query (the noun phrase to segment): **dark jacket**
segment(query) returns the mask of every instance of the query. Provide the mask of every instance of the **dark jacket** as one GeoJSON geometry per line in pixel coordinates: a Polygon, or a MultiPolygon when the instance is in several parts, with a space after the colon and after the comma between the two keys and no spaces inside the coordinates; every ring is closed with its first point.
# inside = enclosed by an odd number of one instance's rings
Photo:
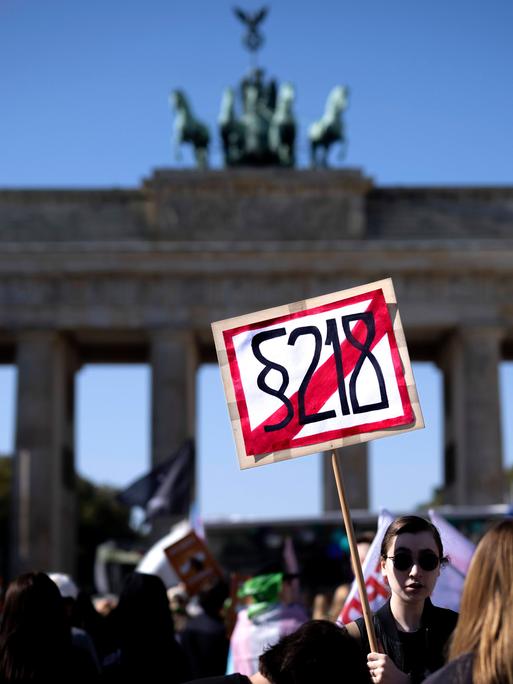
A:
{"type": "MultiPolygon", "coordinates": [[[[458,614],[451,610],[434,606],[428,597],[425,602],[420,628],[416,634],[421,643],[421,648],[416,651],[414,658],[407,652],[391,611],[389,600],[373,616],[373,622],[377,641],[382,645],[384,653],[389,656],[399,669],[410,674],[412,684],[420,683],[431,673],[445,665],[446,647],[448,640],[456,625],[458,614]],[[414,666],[410,668],[406,663],[414,660],[414,666]]],[[[356,623],[360,631],[362,648],[365,654],[371,651],[363,618],[357,618],[356,623]]]]}
{"type": "Polygon", "coordinates": [[[186,653],[189,661],[191,676],[195,678],[210,677],[226,673],[229,645],[229,640],[226,634],[225,625],[221,619],[203,613],[190,619],[180,637],[180,642],[186,653]]]}
{"type": "Polygon", "coordinates": [[[251,684],[250,680],[247,676],[236,673],[235,674],[213,677],[204,678],[188,681],[183,684],[251,684]]]}
{"type": "Polygon", "coordinates": [[[431,675],[425,682],[425,684],[473,684],[472,665],[473,667],[473,654],[467,653],[452,661],[440,670],[431,675]]]}

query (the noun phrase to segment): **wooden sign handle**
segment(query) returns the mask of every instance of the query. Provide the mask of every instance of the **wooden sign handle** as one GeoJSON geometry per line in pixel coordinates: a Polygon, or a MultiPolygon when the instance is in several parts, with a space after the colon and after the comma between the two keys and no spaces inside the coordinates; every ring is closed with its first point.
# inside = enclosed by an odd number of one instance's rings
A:
{"type": "Polygon", "coordinates": [[[332,466],[334,474],[346,532],[348,538],[353,568],[357,582],[358,590],[371,651],[378,652],[377,642],[365,585],[361,563],[358,552],[350,510],[346,498],[337,451],[335,449],[332,453],[332,466]]]}

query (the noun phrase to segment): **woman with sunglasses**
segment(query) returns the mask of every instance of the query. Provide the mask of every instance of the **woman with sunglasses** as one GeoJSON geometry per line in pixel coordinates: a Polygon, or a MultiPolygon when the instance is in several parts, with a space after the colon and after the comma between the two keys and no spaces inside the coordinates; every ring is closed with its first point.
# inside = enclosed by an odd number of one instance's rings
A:
{"type": "Polygon", "coordinates": [[[447,560],[444,556],[440,534],[433,524],[418,516],[403,516],[391,523],[384,536],[381,548],[381,571],[391,591],[390,600],[372,616],[380,653],[371,652],[363,618],[347,625],[348,632],[361,642],[362,650],[367,656],[367,664],[372,682],[387,684],[416,684],[444,665],[446,644],[457,622],[457,612],[434,606],[430,599],[442,566],[447,560]]]}

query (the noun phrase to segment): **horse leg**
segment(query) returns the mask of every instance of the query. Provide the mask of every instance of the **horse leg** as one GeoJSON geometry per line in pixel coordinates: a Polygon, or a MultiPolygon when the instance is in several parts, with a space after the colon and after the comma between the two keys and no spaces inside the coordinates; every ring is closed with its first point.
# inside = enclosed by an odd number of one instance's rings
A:
{"type": "Polygon", "coordinates": [[[195,156],[198,169],[204,169],[208,168],[208,151],[206,147],[195,147],[195,156]]]}
{"type": "Polygon", "coordinates": [[[310,166],[314,169],[317,165],[316,154],[316,150],[317,146],[315,142],[311,140],[310,145],[310,166]]]}
{"type": "Polygon", "coordinates": [[[328,146],[327,144],[322,146],[321,160],[320,165],[323,169],[328,167],[328,158],[329,144],[328,146]]]}

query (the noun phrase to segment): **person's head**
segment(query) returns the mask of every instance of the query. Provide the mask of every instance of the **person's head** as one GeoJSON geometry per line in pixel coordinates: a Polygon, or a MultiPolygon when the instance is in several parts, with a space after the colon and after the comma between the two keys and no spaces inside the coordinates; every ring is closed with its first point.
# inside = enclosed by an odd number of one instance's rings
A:
{"type": "Polygon", "coordinates": [[[465,581],[460,607],[460,615],[453,637],[450,649],[450,660],[468,652],[474,652],[473,671],[473,681],[477,684],[513,684],[513,658],[511,648],[513,641],[513,520],[507,519],[497,524],[486,533],[479,543],[472,559],[465,581]]]}
{"type": "Polygon", "coordinates": [[[361,563],[363,564],[371,545],[374,538],[374,533],[370,531],[366,531],[361,533],[356,536],[356,542],[359,558],[361,563]]]}
{"type": "Polygon", "coordinates": [[[120,654],[120,665],[124,678],[130,681],[157,681],[162,678],[162,672],[169,672],[176,678],[172,681],[186,681],[183,661],[184,655],[175,637],[173,620],[164,583],[161,578],[155,575],[133,572],[125,577],[117,606],[111,613],[111,623],[120,654]]]}
{"type": "Polygon", "coordinates": [[[21,575],[11,582],[6,593],[2,623],[0,629],[0,680],[5,681],[26,681],[48,677],[53,678],[64,665],[67,649],[71,647],[70,632],[65,616],[63,602],[57,586],[46,574],[39,572],[32,572],[21,575]]]}
{"type": "Polygon", "coordinates": [[[131,572],[125,579],[115,611],[122,630],[127,635],[137,635],[141,638],[159,630],[163,632],[174,632],[172,618],[165,586],[161,578],[155,575],[136,572],[131,572]]]}
{"type": "Polygon", "coordinates": [[[284,637],[276,644],[264,651],[259,660],[259,672],[273,684],[310,684],[317,681],[326,684],[344,681],[351,682],[367,681],[368,676],[358,643],[349,636],[346,630],[327,620],[311,620],[305,623],[294,632],[284,637]]]}
{"type": "Polygon", "coordinates": [[[63,602],[59,590],[56,585],[44,572],[31,572],[19,576],[10,583],[6,594],[1,631],[3,635],[17,629],[36,632],[40,629],[57,629],[66,632],[63,602]]]}
{"type": "Polygon", "coordinates": [[[248,601],[248,616],[252,618],[279,602],[280,600],[283,587],[283,573],[276,573],[264,574],[254,576],[244,582],[238,591],[238,597],[248,601]]]}
{"type": "Polygon", "coordinates": [[[443,547],[440,535],[436,527],[430,522],[418,516],[409,515],[398,518],[392,522],[385,533],[380,552],[382,573],[389,585],[393,595],[408,603],[422,602],[432,593],[439,575],[441,566],[448,560],[444,557],[443,547]]]}
{"type": "MultiPolygon", "coordinates": [[[[356,543],[359,560],[362,566],[367,555],[371,545],[374,538],[374,533],[368,531],[360,533],[356,537],[356,543]]],[[[350,559],[351,570],[355,573],[352,556],[350,559]]]]}
{"type": "Polygon", "coordinates": [[[165,586],[160,577],[143,573],[133,572],[125,577],[117,606],[112,612],[110,618],[114,636],[120,652],[120,664],[126,675],[136,680],[145,672],[147,681],[153,681],[157,671],[167,663],[169,668],[173,667],[174,654],[177,648],[173,621],[165,586]]]}
{"type": "Polygon", "coordinates": [[[224,604],[229,595],[229,587],[226,581],[220,579],[211,586],[199,593],[198,603],[206,614],[212,617],[220,617],[224,604]]]}

